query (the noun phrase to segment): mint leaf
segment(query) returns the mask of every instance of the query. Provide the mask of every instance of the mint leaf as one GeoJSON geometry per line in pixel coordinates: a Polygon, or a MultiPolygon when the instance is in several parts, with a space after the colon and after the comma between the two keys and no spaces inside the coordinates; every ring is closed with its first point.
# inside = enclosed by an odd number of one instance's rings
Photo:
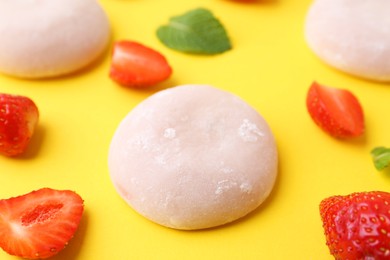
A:
{"type": "Polygon", "coordinates": [[[373,159],[374,164],[377,170],[382,170],[390,165],[390,148],[382,147],[376,147],[371,151],[371,155],[373,159]]]}
{"type": "Polygon", "coordinates": [[[230,41],[222,24],[213,15],[209,10],[203,8],[199,8],[188,12],[180,16],[173,17],[169,20],[169,24],[159,27],[157,31],[157,35],[161,42],[171,49],[188,53],[203,54],[216,54],[224,52],[232,48],[230,41]]]}

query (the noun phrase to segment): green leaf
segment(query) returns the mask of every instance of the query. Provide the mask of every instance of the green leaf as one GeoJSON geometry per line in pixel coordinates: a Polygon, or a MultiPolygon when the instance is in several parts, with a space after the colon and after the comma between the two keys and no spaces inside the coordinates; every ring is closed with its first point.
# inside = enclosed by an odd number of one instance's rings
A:
{"type": "Polygon", "coordinates": [[[157,35],[161,42],[170,48],[187,53],[206,54],[216,54],[224,52],[232,48],[230,41],[223,26],[213,15],[209,10],[203,8],[199,8],[188,12],[180,16],[173,17],[169,20],[169,24],[159,27],[157,31],[157,35]]]}
{"type": "Polygon", "coordinates": [[[373,159],[374,164],[377,170],[382,170],[390,165],[390,148],[382,147],[376,147],[371,151],[371,155],[373,159]]]}

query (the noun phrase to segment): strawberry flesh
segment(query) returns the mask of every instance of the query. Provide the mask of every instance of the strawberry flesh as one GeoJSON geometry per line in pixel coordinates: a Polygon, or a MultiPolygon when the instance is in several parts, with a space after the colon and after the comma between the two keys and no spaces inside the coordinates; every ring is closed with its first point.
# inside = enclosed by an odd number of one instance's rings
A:
{"type": "Polygon", "coordinates": [[[335,137],[340,138],[348,138],[357,137],[363,135],[365,127],[363,110],[357,98],[349,91],[344,89],[340,89],[324,86],[314,82],[309,89],[307,96],[306,103],[309,114],[315,123],[326,132],[335,137]]]}
{"type": "Polygon", "coordinates": [[[72,237],[78,228],[84,208],[83,201],[81,197],[73,191],[65,190],[55,190],[47,188],[43,188],[21,196],[0,200],[0,247],[9,254],[29,259],[41,259],[50,257],[56,254],[63,249],[72,237]]]}
{"type": "Polygon", "coordinates": [[[7,94],[0,94],[0,154],[7,156],[16,156],[24,153],[27,148],[36,126],[39,118],[38,108],[32,100],[27,97],[7,94]]]}
{"type": "Polygon", "coordinates": [[[139,88],[151,86],[161,82],[169,78],[172,73],[172,69],[163,55],[153,49],[139,43],[132,41],[118,41],[114,45],[110,70],[110,74],[111,79],[124,86],[139,88]]]}
{"type": "Polygon", "coordinates": [[[346,196],[334,196],[324,199],[320,204],[320,212],[326,239],[326,243],[330,250],[330,253],[338,260],[363,260],[372,259],[381,260],[390,259],[390,193],[377,191],[354,193],[346,196]]]}

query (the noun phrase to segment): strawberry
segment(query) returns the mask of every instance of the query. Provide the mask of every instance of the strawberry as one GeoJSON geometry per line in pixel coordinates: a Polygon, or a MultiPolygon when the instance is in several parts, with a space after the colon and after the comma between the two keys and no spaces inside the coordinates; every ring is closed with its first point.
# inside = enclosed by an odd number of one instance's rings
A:
{"type": "Polygon", "coordinates": [[[133,41],[119,41],[114,44],[114,46],[110,71],[110,77],[119,84],[129,87],[147,87],[161,82],[169,78],[172,73],[172,70],[165,57],[158,52],[148,47],[133,41]]]}
{"type": "Polygon", "coordinates": [[[308,111],[314,122],[326,132],[335,137],[340,138],[348,138],[357,137],[363,135],[365,126],[364,125],[364,117],[362,108],[357,98],[348,90],[333,88],[321,85],[315,82],[313,82],[307,94],[306,104],[308,111]]]}
{"type": "Polygon", "coordinates": [[[84,207],[82,198],[73,191],[65,190],[55,190],[47,188],[43,188],[21,196],[0,200],[0,247],[9,254],[30,259],[39,259],[51,257],[61,251],[73,236],[79,225],[82,215],[84,207]]]}
{"type": "Polygon", "coordinates": [[[7,94],[0,94],[0,153],[7,156],[14,156],[22,154],[26,150],[35,129],[39,116],[38,108],[32,100],[27,97],[7,94]]]}
{"type": "Polygon", "coordinates": [[[381,260],[390,259],[390,193],[377,191],[354,193],[346,196],[335,196],[324,199],[320,204],[320,212],[324,227],[327,244],[332,255],[338,260],[381,260]]]}

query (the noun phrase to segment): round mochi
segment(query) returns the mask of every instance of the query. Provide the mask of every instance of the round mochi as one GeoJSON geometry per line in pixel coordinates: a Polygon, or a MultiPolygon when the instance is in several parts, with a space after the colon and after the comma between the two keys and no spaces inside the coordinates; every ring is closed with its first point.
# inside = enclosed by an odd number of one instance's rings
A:
{"type": "Polygon", "coordinates": [[[390,1],[385,0],[317,0],[311,6],[306,17],[305,30],[305,35],[308,45],[319,58],[332,67],[353,75],[364,78],[377,81],[390,81],[390,16],[388,11],[390,10],[390,1]]]}
{"type": "Polygon", "coordinates": [[[129,113],[120,124],[113,137],[110,148],[108,161],[111,179],[118,193],[137,212],[152,221],[171,228],[188,230],[209,228],[229,223],[246,215],[258,207],[272,191],[277,174],[277,149],[273,135],[265,120],[252,107],[236,96],[210,86],[200,85],[183,85],[156,93],[142,102],[129,113]]]}
{"type": "Polygon", "coordinates": [[[6,74],[24,78],[42,78],[58,76],[76,71],[86,66],[96,59],[105,49],[109,41],[110,29],[107,17],[96,0],[16,0],[6,1],[2,0],[0,4],[0,71],[6,74]]]}

